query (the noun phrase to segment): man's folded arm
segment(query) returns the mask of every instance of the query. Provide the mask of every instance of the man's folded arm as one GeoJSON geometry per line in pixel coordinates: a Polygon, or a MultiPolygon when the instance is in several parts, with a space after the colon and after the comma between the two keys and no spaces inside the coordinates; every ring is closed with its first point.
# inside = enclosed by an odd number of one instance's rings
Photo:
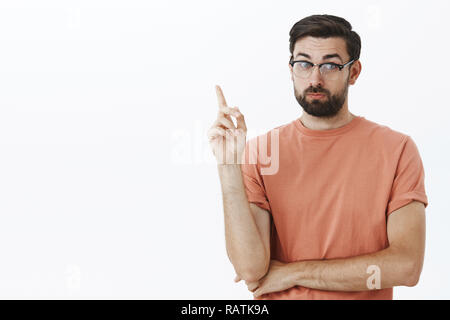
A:
{"type": "Polygon", "coordinates": [[[413,201],[391,213],[388,217],[387,232],[389,243],[389,247],[377,252],[349,258],[311,261],[302,261],[290,263],[286,266],[292,280],[293,286],[297,285],[315,289],[335,291],[359,291],[375,289],[391,288],[395,286],[415,286],[419,280],[423,264],[425,245],[425,205],[421,202],[413,201]],[[374,287],[368,284],[369,277],[373,276],[379,276],[379,287],[374,287]]]}

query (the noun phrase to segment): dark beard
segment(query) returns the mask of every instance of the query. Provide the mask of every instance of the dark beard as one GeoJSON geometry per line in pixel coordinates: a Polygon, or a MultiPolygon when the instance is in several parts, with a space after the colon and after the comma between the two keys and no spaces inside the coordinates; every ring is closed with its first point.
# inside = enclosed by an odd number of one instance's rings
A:
{"type": "Polygon", "coordinates": [[[343,90],[334,95],[330,95],[329,91],[321,87],[310,87],[306,89],[302,95],[298,95],[294,86],[295,96],[298,102],[302,107],[304,111],[310,115],[317,117],[326,118],[331,118],[337,115],[337,114],[341,109],[344,103],[347,96],[348,90],[348,80],[343,90]],[[325,95],[326,97],[319,99],[314,99],[309,102],[307,100],[307,93],[320,93],[325,95]]]}

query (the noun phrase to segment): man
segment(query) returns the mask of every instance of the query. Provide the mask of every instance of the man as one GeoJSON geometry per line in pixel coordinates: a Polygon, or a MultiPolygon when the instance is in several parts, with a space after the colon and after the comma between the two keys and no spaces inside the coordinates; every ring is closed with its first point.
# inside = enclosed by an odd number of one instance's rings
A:
{"type": "Polygon", "coordinates": [[[298,21],[290,31],[290,58],[289,65],[295,96],[304,111],[300,118],[272,130],[245,143],[246,127],[244,118],[239,109],[227,106],[222,90],[216,87],[219,104],[218,116],[208,133],[212,149],[217,159],[223,197],[227,253],[237,273],[235,281],[244,280],[256,299],[393,299],[393,286],[413,286],[417,284],[423,265],[425,242],[425,208],[428,202],[424,186],[424,170],[418,150],[411,137],[351,113],[348,109],[348,85],[354,85],[361,71],[359,58],[361,45],[360,38],[345,19],[329,15],[314,15],[298,21]],[[270,160],[277,163],[274,170],[267,170],[267,161],[261,161],[266,151],[264,147],[271,151],[270,160]],[[231,118],[236,117],[236,127],[231,118]]]}

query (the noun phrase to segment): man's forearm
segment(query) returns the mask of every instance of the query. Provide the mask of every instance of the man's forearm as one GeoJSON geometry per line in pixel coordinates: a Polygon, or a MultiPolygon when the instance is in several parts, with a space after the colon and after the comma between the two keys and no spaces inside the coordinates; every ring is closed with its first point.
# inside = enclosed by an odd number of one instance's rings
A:
{"type": "Polygon", "coordinates": [[[312,261],[302,261],[290,263],[286,266],[293,277],[292,280],[295,285],[322,290],[339,291],[361,291],[375,288],[368,284],[369,277],[380,275],[380,287],[375,289],[391,288],[402,285],[413,286],[417,283],[420,272],[409,256],[394,248],[390,247],[378,252],[349,258],[312,261]]]}
{"type": "Polygon", "coordinates": [[[239,164],[233,165],[218,165],[219,174],[221,183],[223,199],[225,226],[226,247],[228,255],[237,273],[242,279],[250,281],[255,281],[262,277],[266,273],[268,266],[267,261],[268,261],[262,239],[251,211],[245,191],[240,166],[239,164]]]}

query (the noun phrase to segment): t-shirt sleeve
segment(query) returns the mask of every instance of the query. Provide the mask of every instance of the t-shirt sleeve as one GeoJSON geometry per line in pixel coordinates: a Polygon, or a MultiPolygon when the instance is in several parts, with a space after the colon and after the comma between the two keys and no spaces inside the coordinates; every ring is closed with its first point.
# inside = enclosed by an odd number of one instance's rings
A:
{"type": "Polygon", "coordinates": [[[398,163],[386,212],[387,216],[396,210],[406,205],[415,200],[422,202],[427,208],[428,202],[425,190],[424,181],[425,176],[423,164],[417,147],[416,145],[410,136],[406,136],[406,141],[404,144],[398,163]]]}
{"type": "Polygon", "coordinates": [[[269,203],[264,185],[264,182],[260,173],[260,168],[257,162],[258,160],[256,138],[254,138],[246,143],[245,151],[241,163],[241,171],[242,173],[244,186],[248,201],[255,204],[261,208],[271,212],[270,204],[269,203]]]}

